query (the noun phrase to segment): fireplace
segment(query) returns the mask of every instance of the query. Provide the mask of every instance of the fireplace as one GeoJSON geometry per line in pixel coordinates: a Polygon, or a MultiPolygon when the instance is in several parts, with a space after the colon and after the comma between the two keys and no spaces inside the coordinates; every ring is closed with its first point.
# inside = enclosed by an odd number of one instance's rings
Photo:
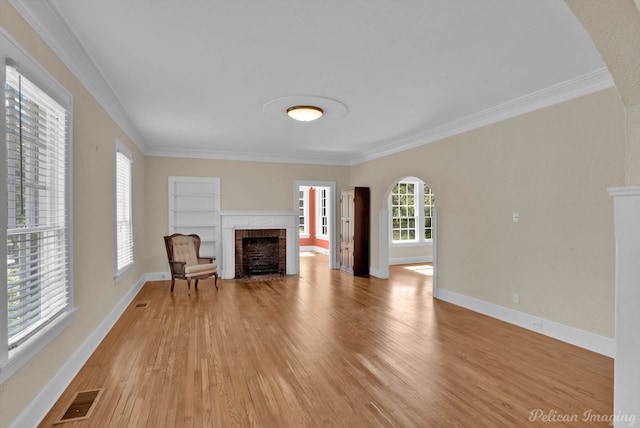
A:
{"type": "Polygon", "coordinates": [[[276,229],[278,238],[278,256],[279,272],[283,271],[287,275],[295,275],[299,273],[298,243],[299,211],[222,211],[220,215],[221,223],[221,252],[219,260],[220,277],[224,279],[232,279],[236,277],[238,270],[238,260],[242,261],[242,257],[237,257],[242,247],[242,237],[249,237],[248,231],[258,232],[266,230],[272,230],[266,235],[257,235],[258,237],[271,236],[276,229]],[[236,232],[241,232],[238,243],[236,232]]]}
{"type": "Polygon", "coordinates": [[[237,229],[235,232],[235,278],[276,273],[282,275],[286,274],[286,229],[237,229]]]}

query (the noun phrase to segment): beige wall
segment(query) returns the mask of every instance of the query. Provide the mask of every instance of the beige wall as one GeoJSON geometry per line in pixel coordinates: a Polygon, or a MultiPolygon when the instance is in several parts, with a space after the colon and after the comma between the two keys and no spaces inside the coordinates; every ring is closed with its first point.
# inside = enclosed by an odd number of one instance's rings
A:
{"type": "Polygon", "coordinates": [[[146,219],[146,256],[145,265],[148,272],[163,272],[168,271],[166,256],[162,237],[168,233],[168,176],[211,176],[220,177],[221,187],[221,210],[226,211],[253,210],[280,211],[292,211],[296,205],[293,201],[295,180],[323,181],[335,181],[337,189],[347,186],[349,181],[349,168],[341,166],[327,166],[300,164],[235,161],[154,157],[146,157],[146,192],[145,203],[147,212],[154,213],[146,219]]]}
{"type": "Polygon", "coordinates": [[[7,427],[36,396],[76,350],[99,325],[106,316],[145,273],[143,259],[145,238],[143,225],[144,219],[144,189],[145,159],[120,129],[9,4],[6,0],[0,3],[0,25],[48,71],[73,97],[73,226],[74,248],[73,272],[75,305],[78,309],[73,324],[16,373],[0,386],[0,427],[7,427]],[[134,158],[133,197],[135,255],[136,263],[132,272],[117,284],[114,284],[115,199],[114,180],[115,137],[131,148],[134,158]]]}
{"type": "Polygon", "coordinates": [[[613,338],[614,284],[614,249],[612,207],[606,188],[624,183],[624,114],[617,92],[613,88],[394,155],[352,167],[353,184],[371,187],[372,213],[372,265],[377,268],[379,237],[377,228],[379,210],[386,206],[386,198],[389,188],[398,177],[410,175],[423,179],[432,187],[437,197],[439,249],[439,287],[613,338]],[[513,292],[519,292],[521,304],[515,306],[511,301],[513,292]],[[512,223],[513,211],[519,211],[520,223],[512,223]]]}
{"type": "Polygon", "coordinates": [[[605,62],[613,78],[625,108],[625,129],[626,133],[625,162],[625,185],[640,185],[640,54],[640,12],[637,7],[638,3],[631,0],[616,0],[612,1],[590,0],[565,0],[567,4],[586,30],[605,62]]]}

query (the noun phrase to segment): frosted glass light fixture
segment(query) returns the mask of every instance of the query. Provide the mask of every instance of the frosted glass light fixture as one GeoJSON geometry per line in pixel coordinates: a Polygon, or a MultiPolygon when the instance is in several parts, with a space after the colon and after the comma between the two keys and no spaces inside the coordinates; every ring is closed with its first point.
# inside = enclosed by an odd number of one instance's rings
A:
{"type": "Polygon", "coordinates": [[[288,107],[287,112],[288,116],[296,120],[306,122],[313,121],[320,118],[323,114],[323,110],[321,108],[313,106],[302,105],[298,106],[288,107]]]}

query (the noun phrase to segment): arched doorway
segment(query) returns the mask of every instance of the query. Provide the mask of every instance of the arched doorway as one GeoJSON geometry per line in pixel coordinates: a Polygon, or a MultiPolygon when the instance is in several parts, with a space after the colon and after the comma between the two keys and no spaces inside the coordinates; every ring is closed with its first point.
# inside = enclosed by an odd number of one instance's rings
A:
{"type": "Polygon", "coordinates": [[[379,222],[380,244],[380,270],[381,276],[389,278],[389,265],[401,264],[432,263],[432,290],[435,297],[437,290],[437,214],[435,206],[435,194],[432,188],[422,179],[412,176],[400,178],[390,185],[385,194],[379,222]]]}

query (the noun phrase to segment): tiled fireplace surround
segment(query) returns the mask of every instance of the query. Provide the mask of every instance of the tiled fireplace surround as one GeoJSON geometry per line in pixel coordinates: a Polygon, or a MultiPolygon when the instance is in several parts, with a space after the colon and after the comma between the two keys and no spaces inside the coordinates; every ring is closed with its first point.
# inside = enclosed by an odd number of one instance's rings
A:
{"type": "Polygon", "coordinates": [[[296,212],[252,211],[242,211],[230,212],[221,212],[221,244],[220,277],[227,279],[234,278],[241,260],[237,260],[237,256],[242,252],[238,250],[237,245],[242,246],[242,237],[257,237],[274,236],[281,237],[279,251],[283,260],[279,264],[284,266],[288,275],[297,274],[299,270],[297,255],[299,244],[296,240],[296,233],[300,215],[296,212]]]}

